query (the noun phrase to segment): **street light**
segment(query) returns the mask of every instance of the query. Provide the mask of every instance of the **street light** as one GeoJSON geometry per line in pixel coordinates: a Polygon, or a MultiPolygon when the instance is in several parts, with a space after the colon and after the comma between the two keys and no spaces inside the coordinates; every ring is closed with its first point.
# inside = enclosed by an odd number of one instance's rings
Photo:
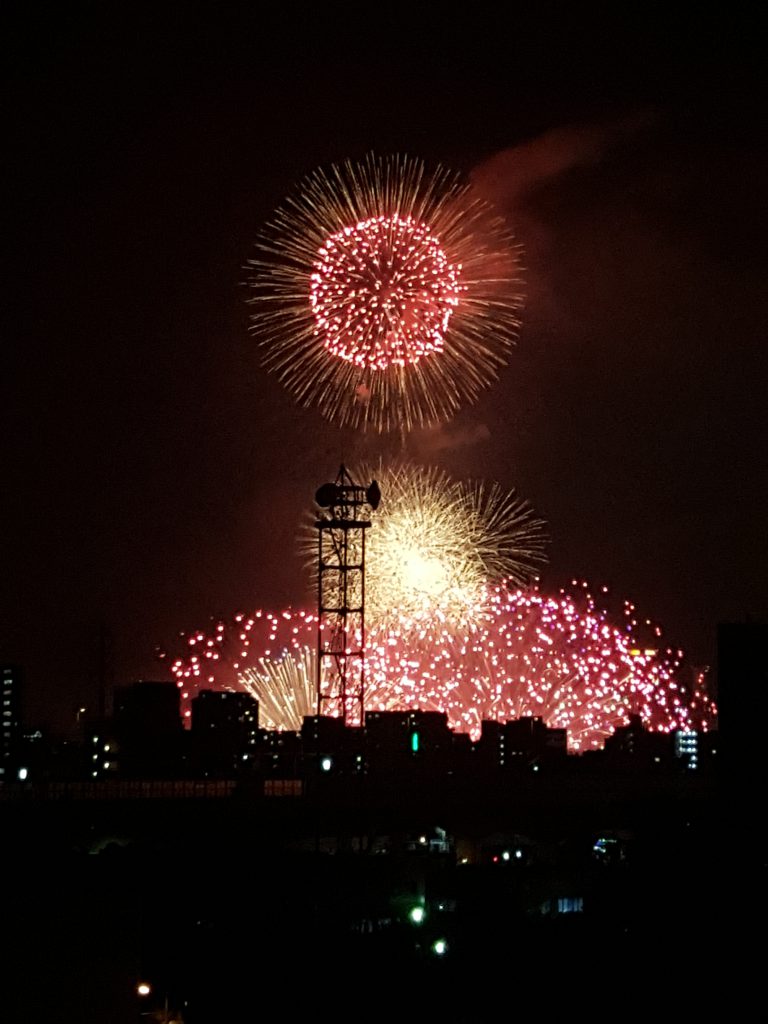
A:
{"type": "MultiPolygon", "coordinates": [[[[163,1024],[168,1024],[171,1020],[169,1013],[168,993],[164,995],[163,1012],[162,1018],[159,1018],[159,1011],[148,1011],[140,1013],[140,1017],[149,1016],[155,1019],[162,1019],[163,1024]]],[[[152,994],[153,988],[147,981],[140,981],[136,987],[136,992],[140,997],[145,998],[152,994]]]]}

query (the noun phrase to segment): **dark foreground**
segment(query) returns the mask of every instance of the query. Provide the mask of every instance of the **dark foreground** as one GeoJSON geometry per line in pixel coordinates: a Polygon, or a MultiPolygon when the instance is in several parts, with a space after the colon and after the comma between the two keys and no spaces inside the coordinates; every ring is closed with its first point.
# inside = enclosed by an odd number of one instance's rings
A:
{"type": "Polygon", "coordinates": [[[642,795],[628,787],[571,793],[560,784],[534,794],[482,793],[452,804],[442,794],[357,792],[351,800],[329,794],[267,801],[243,791],[219,800],[6,800],[1,806],[3,837],[4,1020],[57,1024],[183,1020],[185,1024],[298,1019],[315,1014],[321,1019],[492,1021],[534,1016],[539,1021],[652,1013],[657,1021],[708,1011],[751,1016],[759,1008],[755,945],[746,940],[746,922],[759,923],[762,898],[754,863],[711,781],[703,786],[675,787],[642,795]],[[135,994],[139,980],[150,982],[154,991],[143,999],[135,994]]]}

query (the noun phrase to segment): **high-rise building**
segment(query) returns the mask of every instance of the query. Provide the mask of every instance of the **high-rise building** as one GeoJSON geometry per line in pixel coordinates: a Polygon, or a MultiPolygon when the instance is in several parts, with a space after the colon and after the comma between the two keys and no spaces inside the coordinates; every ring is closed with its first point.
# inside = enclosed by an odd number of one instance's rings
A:
{"type": "Polygon", "coordinates": [[[563,728],[548,728],[541,717],[522,716],[521,718],[507,721],[504,726],[505,751],[508,765],[513,766],[517,764],[534,765],[564,758],[567,754],[567,730],[563,728]]]}
{"type": "Polygon", "coordinates": [[[417,768],[422,772],[437,773],[447,770],[451,756],[453,735],[447,723],[447,715],[439,712],[423,711],[372,711],[367,713],[365,721],[365,736],[368,765],[372,771],[391,770],[399,772],[417,768]]]}
{"type": "Polygon", "coordinates": [[[116,766],[118,773],[124,777],[169,778],[184,774],[183,747],[185,737],[181,719],[179,691],[175,683],[141,681],[115,690],[112,724],[110,730],[115,745],[104,761],[116,766]]]}
{"type": "Polygon", "coordinates": [[[699,765],[698,732],[690,730],[679,730],[674,733],[674,749],[675,757],[689,770],[697,770],[699,765]]]}
{"type": "Polygon", "coordinates": [[[548,728],[540,717],[525,716],[503,722],[483,720],[481,724],[481,736],[477,746],[477,763],[486,770],[507,769],[538,769],[542,764],[555,762],[567,757],[567,730],[559,728],[548,728]]]}
{"type": "Polygon", "coordinates": [[[195,770],[203,773],[230,776],[252,765],[259,736],[259,703],[252,695],[240,692],[201,690],[191,703],[191,736],[195,770]]]}
{"type": "Polygon", "coordinates": [[[1,687],[0,696],[1,705],[0,752],[0,781],[15,781],[16,759],[21,737],[21,692],[23,681],[23,673],[19,665],[3,664],[0,668],[1,687]]]}
{"type": "Polygon", "coordinates": [[[761,731],[768,718],[768,622],[720,623],[717,635],[717,672],[718,722],[721,756],[724,760],[724,769],[735,779],[739,777],[740,785],[766,778],[766,763],[761,731]]]}
{"type": "Polygon", "coordinates": [[[675,737],[669,733],[648,731],[639,715],[630,715],[627,724],[616,728],[612,735],[606,738],[602,760],[613,768],[632,772],[661,771],[668,768],[673,764],[677,748],[675,737]]]}

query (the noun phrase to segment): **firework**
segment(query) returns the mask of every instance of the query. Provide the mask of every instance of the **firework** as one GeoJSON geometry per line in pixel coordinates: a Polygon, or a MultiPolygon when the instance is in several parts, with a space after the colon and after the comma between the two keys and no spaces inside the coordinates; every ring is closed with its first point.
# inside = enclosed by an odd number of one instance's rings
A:
{"type": "MultiPolygon", "coordinates": [[[[315,648],[306,646],[281,653],[274,657],[259,657],[255,666],[243,669],[236,674],[239,686],[259,701],[259,718],[261,726],[268,729],[298,731],[302,728],[303,717],[317,714],[317,658],[315,648]]],[[[389,710],[399,706],[396,693],[388,684],[386,676],[372,676],[366,692],[366,707],[373,710],[389,710]]],[[[349,725],[360,724],[351,717],[349,725]]]]}
{"type": "Polygon", "coordinates": [[[336,423],[379,430],[402,429],[445,421],[497,377],[517,334],[519,309],[518,250],[499,216],[464,182],[444,168],[428,173],[420,160],[399,156],[383,158],[370,154],[362,163],[350,162],[311,174],[276,212],[256,243],[257,256],[249,262],[253,329],[262,347],[263,361],[302,406],[314,405],[336,423]]]}
{"type": "Polygon", "coordinates": [[[627,723],[631,715],[639,715],[647,728],[656,731],[706,728],[712,710],[702,698],[701,688],[690,694],[679,682],[682,651],[657,649],[660,630],[654,628],[654,647],[640,641],[633,605],[625,603],[622,619],[617,624],[583,585],[551,597],[535,589],[508,591],[501,586],[489,594],[481,612],[464,630],[446,629],[433,621],[418,628],[405,618],[400,629],[374,630],[369,637],[368,672],[378,691],[386,683],[396,707],[445,711],[452,728],[469,732],[476,738],[483,720],[504,721],[529,716],[541,717],[549,728],[566,728],[571,751],[599,748],[616,728],[627,723]]]}
{"type": "Polygon", "coordinates": [[[299,661],[306,656],[305,651],[316,648],[318,624],[317,616],[301,611],[287,610],[277,613],[257,609],[250,616],[238,611],[228,620],[216,620],[210,629],[178,634],[182,652],[170,660],[168,651],[159,651],[159,658],[170,661],[170,668],[180,688],[184,718],[190,719],[189,701],[199,689],[241,688],[239,674],[248,670],[279,676],[278,666],[285,658],[294,658],[299,661]]]}
{"type": "MultiPolygon", "coordinates": [[[[463,628],[452,627],[434,618],[414,620],[405,615],[380,624],[367,632],[367,710],[419,709],[446,712],[451,727],[478,737],[482,720],[504,721],[530,715],[541,717],[549,728],[566,728],[571,751],[599,748],[613,731],[638,714],[649,730],[709,729],[715,713],[700,675],[690,687],[682,683],[682,652],[660,646],[661,629],[639,619],[633,606],[626,602],[620,615],[614,616],[597,602],[583,583],[549,596],[536,589],[514,590],[496,587],[482,599],[483,613],[472,617],[463,628]]],[[[313,615],[287,610],[277,615],[259,612],[184,637],[185,652],[171,664],[185,699],[201,687],[248,689],[266,705],[266,721],[275,727],[295,729],[300,719],[298,708],[314,706],[310,700],[317,622],[313,615]]]]}
{"type": "Polygon", "coordinates": [[[238,674],[239,685],[259,701],[259,723],[265,729],[299,731],[302,726],[303,718],[315,714],[317,709],[316,680],[317,658],[315,648],[304,646],[276,657],[259,657],[255,667],[246,669],[238,674]]]}
{"type": "MultiPolygon", "coordinates": [[[[404,464],[392,466],[362,467],[353,475],[357,479],[377,479],[385,497],[374,517],[366,538],[366,621],[369,629],[395,620],[400,628],[405,620],[435,621],[457,625],[482,612],[488,587],[503,579],[514,585],[528,584],[545,562],[546,541],[545,524],[515,492],[506,492],[499,486],[458,482],[442,471],[404,464]]],[[[312,565],[316,560],[316,542],[308,532],[303,546],[312,565]]],[[[352,562],[359,553],[351,552],[352,562]]]]}

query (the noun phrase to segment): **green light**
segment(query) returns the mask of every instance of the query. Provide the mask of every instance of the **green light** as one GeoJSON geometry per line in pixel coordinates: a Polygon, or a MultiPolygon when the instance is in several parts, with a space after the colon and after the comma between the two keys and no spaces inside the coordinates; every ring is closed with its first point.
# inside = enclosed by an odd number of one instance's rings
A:
{"type": "Polygon", "coordinates": [[[438,956],[442,956],[446,953],[448,948],[447,943],[444,939],[438,939],[433,943],[432,947],[432,951],[438,956]]]}
{"type": "Polygon", "coordinates": [[[419,925],[424,921],[425,915],[425,909],[421,906],[414,906],[409,913],[409,919],[414,924],[419,925]]]}
{"type": "Polygon", "coordinates": [[[418,752],[419,748],[419,733],[414,731],[411,735],[411,749],[414,753],[418,752]]]}

